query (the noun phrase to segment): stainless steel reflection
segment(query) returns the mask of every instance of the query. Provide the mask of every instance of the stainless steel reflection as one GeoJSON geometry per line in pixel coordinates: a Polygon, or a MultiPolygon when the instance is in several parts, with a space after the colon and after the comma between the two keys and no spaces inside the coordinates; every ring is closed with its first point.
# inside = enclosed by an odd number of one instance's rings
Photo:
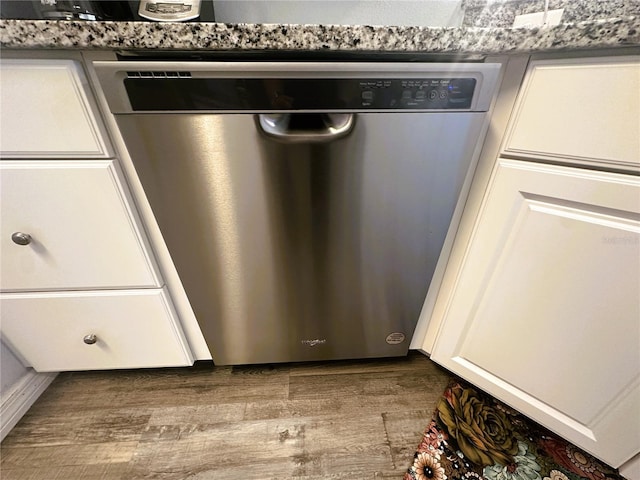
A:
{"type": "Polygon", "coordinates": [[[476,142],[459,138],[459,131],[467,132],[469,140],[479,137],[483,113],[436,114],[359,114],[349,137],[325,144],[282,144],[266,138],[256,129],[254,115],[203,115],[199,114],[120,116],[118,122],[171,253],[216,362],[229,364],[395,355],[404,354],[425,297],[476,142]],[[407,342],[389,345],[385,337],[394,332],[406,334],[407,342]]]}
{"type": "Polygon", "coordinates": [[[115,114],[125,142],[216,364],[239,364],[405,355],[480,137],[486,127],[488,111],[501,68],[495,64],[393,63],[176,62],[128,61],[93,63],[111,111],[115,114]]]}

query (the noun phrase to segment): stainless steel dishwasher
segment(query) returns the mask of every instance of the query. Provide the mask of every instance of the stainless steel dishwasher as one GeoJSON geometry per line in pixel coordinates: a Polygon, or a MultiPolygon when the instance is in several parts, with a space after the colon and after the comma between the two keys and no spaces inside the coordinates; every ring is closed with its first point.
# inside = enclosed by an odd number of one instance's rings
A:
{"type": "Polygon", "coordinates": [[[485,128],[487,112],[496,87],[501,65],[481,63],[404,63],[111,61],[94,63],[100,80],[216,365],[395,356],[405,355],[478,142],[485,128]]]}

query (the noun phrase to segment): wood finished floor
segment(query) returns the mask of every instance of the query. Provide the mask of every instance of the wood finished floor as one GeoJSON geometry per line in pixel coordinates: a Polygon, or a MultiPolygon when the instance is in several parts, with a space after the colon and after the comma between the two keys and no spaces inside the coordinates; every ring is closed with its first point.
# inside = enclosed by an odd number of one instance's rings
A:
{"type": "Polygon", "coordinates": [[[401,479],[435,407],[449,379],[449,374],[417,352],[406,358],[376,360],[238,367],[215,367],[209,362],[198,362],[193,368],[61,373],[0,445],[0,476],[2,480],[149,479],[372,479],[401,479]]]}

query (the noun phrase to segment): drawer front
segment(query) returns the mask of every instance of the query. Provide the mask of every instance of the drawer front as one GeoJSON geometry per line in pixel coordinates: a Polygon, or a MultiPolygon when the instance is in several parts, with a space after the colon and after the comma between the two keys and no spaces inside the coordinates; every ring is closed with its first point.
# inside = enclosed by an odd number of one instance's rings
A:
{"type": "Polygon", "coordinates": [[[193,360],[165,291],[161,289],[136,291],[66,292],[39,294],[0,294],[3,317],[1,327],[3,338],[38,372],[76,370],[182,366],[191,365],[193,360]]]}
{"type": "Polygon", "coordinates": [[[527,157],[574,160],[580,162],[635,167],[640,166],[640,56],[594,59],[534,61],[530,67],[518,100],[505,143],[504,153],[527,157]]]}
{"type": "Polygon", "coordinates": [[[86,79],[80,65],[72,60],[3,59],[0,64],[0,96],[2,129],[0,133],[0,154],[5,158],[43,158],[106,157],[111,155],[102,123],[98,120],[99,116],[86,79]]]}
{"type": "Polygon", "coordinates": [[[108,160],[88,161],[0,161],[0,288],[4,291],[31,290],[76,290],[110,288],[156,287],[161,285],[142,233],[130,208],[123,181],[114,163],[108,160]]]}

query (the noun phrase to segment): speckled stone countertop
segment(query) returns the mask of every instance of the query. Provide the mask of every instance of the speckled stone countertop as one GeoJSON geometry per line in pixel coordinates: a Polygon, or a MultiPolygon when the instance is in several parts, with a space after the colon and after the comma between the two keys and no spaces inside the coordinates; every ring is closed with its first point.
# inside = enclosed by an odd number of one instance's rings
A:
{"type": "Polygon", "coordinates": [[[559,25],[554,27],[518,29],[495,27],[467,27],[451,28],[429,27],[305,25],[194,23],[108,22],[49,21],[37,20],[0,20],[0,47],[5,48],[38,49],[42,48],[127,50],[150,49],[175,50],[240,51],[258,50],[319,51],[466,53],[472,54],[529,52],[604,48],[640,45],[640,17],[631,16],[559,25]]]}

